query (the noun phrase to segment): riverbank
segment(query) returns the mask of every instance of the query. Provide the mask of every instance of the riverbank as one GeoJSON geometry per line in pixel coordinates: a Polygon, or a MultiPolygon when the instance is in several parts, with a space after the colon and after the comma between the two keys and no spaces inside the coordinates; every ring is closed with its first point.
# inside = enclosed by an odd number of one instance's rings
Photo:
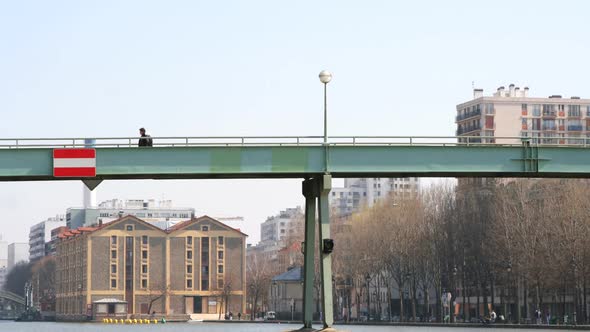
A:
{"type": "MultiPolygon", "coordinates": [[[[416,327],[458,328],[481,328],[514,329],[537,329],[544,330],[548,329],[561,330],[590,330],[590,325],[554,325],[518,324],[499,324],[455,323],[432,323],[418,322],[414,323],[410,322],[353,322],[345,323],[336,321],[334,325],[337,325],[341,328],[347,326],[393,326],[416,327]]],[[[287,325],[300,326],[302,325],[301,321],[279,321],[275,320],[271,321],[258,321],[236,320],[204,320],[205,323],[231,324],[252,323],[287,325]]],[[[321,325],[322,323],[314,320],[313,325],[321,325]]]]}

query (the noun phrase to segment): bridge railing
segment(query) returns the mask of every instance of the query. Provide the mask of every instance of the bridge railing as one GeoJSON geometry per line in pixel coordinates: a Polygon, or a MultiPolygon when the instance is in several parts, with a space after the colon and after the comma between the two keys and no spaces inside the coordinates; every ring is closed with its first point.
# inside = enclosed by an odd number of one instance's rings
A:
{"type": "MultiPolygon", "coordinates": [[[[433,146],[521,146],[525,143],[536,146],[563,146],[590,147],[590,137],[509,137],[487,136],[330,136],[328,140],[328,146],[363,146],[368,145],[381,146],[385,145],[414,146],[422,145],[433,146]]],[[[154,147],[220,146],[323,146],[323,136],[227,136],[193,137],[152,137],[154,147]]],[[[39,148],[73,148],[90,147],[129,148],[138,146],[139,137],[106,137],[86,138],[78,137],[76,138],[0,138],[0,149],[39,148]]]]}

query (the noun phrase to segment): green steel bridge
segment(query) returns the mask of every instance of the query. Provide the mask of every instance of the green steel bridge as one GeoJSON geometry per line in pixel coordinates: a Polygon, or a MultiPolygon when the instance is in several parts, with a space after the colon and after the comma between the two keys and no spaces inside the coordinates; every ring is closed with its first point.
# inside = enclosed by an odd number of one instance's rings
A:
{"type": "Polygon", "coordinates": [[[283,137],[153,137],[154,147],[137,147],[138,137],[82,138],[26,138],[0,139],[0,181],[82,180],[91,190],[104,180],[127,179],[284,178],[303,178],[303,194],[306,198],[304,277],[304,329],[311,329],[313,301],[313,263],[316,252],[321,259],[323,327],[328,328],[333,324],[329,214],[328,198],[332,177],[528,177],[532,178],[555,177],[590,178],[590,139],[573,137],[548,140],[516,137],[466,137],[332,136],[325,144],[321,136],[283,137]],[[96,177],[53,177],[53,150],[65,148],[95,148],[96,177]],[[314,248],[316,209],[318,207],[320,248],[314,248]],[[542,142],[563,143],[567,144],[539,144],[542,142]]]}

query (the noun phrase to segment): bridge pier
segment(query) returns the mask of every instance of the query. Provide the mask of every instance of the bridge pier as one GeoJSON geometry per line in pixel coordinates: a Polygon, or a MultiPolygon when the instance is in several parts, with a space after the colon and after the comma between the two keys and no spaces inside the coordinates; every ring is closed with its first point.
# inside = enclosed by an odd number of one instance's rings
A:
{"type": "Polygon", "coordinates": [[[320,274],[322,287],[321,300],[322,323],[325,331],[332,330],[333,321],[331,253],[332,243],[330,237],[329,202],[329,195],[331,188],[331,175],[326,174],[307,179],[303,181],[302,190],[305,197],[305,218],[304,261],[303,318],[303,325],[301,331],[312,331],[313,309],[314,266],[315,252],[315,225],[316,207],[319,206],[319,239],[320,274]]]}

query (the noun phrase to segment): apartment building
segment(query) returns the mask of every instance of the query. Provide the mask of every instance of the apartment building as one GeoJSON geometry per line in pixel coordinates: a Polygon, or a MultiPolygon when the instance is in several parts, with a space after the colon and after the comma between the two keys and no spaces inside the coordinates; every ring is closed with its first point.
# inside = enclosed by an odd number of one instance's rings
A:
{"type": "Polygon", "coordinates": [[[204,318],[213,319],[222,311],[245,312],[245,251],[246,235],[212,218],[205,216],[176,224],[172,229],[164,230],[134,216],[126,216],[107,223],[92,227],[82,227],[59,235],[60,240],[56,244],[57,255],[56,278],[56,319],[61,320],[84,320],[88,317],[123,317],[154,312],[158,315],[204,318]]]}
{"type": "Polygon", "coordinates": [[[140,199],[130,199],[126,200],[114,199],[100,202],[97,206],[91,205],[83,207],[72,207],[67,209],[66,216],[66,226],[71,229],[75,229],[79,227],[90,227],[98,225],[101,221],[104,224],[126,215],[130,215],[135,216],[162,229],[166,229],[171,227],[177,223],[195,217],[195,208],[174,207],[171,200],[165,200],[157,201],[153,199],[146,200],[140,199]]]}
{"type": "Polygon", "coordinates": [[[29,233],[29,261],[34,262],[48,254],[47,246],[46,248],[47,243],[51,241],[51,232],[52,230],[66,225],[66,219],[64,215],[58,215],[55,217],[50,217],[43,221],[32,226],[29,233]]]}
{"type": "Polygon", "coordinates": [[[357,211],[363,206],[370,207],[381,199],[395,195],[400,198],[413,196],[417,194],[419,189],[419,178],[349,178],[344,180],[344,187],[336,187],[332,188],[329,198],[331,206],[336,209],[337,215],[344,216],[349,215],[357,211]]]}
{"type": "Polygon", "coordinates": [[[545,98],[529,96],[529,87],[522,89],[510,83],[508,90],[501,86],[492,96],[484,96],[483,89],[473,89],[473,99],[456,106],[456,113],[457,136],[470,136],[469,139],[459,139],[460,142],[487,143],[520,143],[520,139],[510,139],[502,137],[526,137],[531,139],[531,143],[548,144],[584,144],[586,138],[590,137],[590,99],[584,99],[574,96],[565,99],[560,95],[552,95],[545,98]]]}

